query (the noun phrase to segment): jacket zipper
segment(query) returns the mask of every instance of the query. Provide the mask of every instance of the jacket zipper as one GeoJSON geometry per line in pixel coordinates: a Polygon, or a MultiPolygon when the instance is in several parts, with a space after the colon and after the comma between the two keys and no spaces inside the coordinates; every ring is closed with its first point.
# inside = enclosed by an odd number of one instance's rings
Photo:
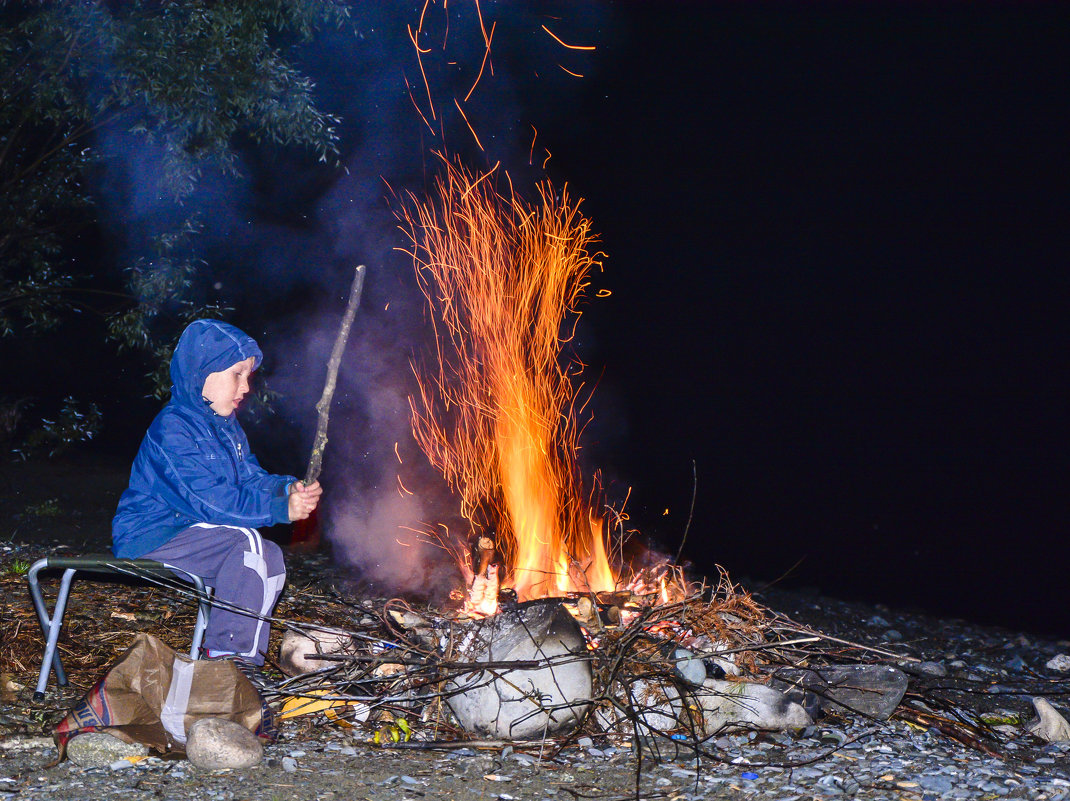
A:
{"type": "Polygon", "coordinates": [[[241,443],[234,437],[224,423],[222,429],[230,442],[235,451],[237,456],[237,460],[239,463],[243,461],[243,451],[241,443]]]}

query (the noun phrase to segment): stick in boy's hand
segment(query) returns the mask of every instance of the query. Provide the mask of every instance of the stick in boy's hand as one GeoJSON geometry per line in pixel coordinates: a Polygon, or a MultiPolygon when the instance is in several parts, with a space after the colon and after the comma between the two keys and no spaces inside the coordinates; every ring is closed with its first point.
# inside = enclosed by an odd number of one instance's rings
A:
{"type": "Polygon", "coordinates": [[[323,392],[316,408],[318,415],[318,422],[309,464],[304,483],[311,486],[319,476],[322,465],[323,455],[327,442],[327,430],[330,406],[336,386],[338,372],[342,356],[353,320],[361,298],[365,269],[364,265],[356,266],[348,303],[329,360],[326,380],[323,392]]]}
{"type": "Polygon", "coordinates": [[[292,482],[289,488],[288,507],[289,518],[291,522],[307,519],[317,507],[323,492],[321,485],[316,481],[306,486],[302,481],[292,482]]]}

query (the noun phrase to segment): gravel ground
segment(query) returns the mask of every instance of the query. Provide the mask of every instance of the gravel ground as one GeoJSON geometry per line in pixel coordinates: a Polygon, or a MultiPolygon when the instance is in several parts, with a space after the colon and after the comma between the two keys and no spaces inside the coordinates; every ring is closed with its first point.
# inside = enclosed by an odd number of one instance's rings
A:
{"type": "MultiPolygon", "coordinates": [[[[638,758],[631,742],[584,738],[561,749],[554,743],[482,748],[455,744],[451,750],[373,746],[364,731],[298,721],[283,724],[280,742],[266,748],[261,765],[244,771],[200,772],[185,761],[150,759],[120,767],[82,768],[67,762],[49,768],[57,753],[48,733],[81,690],[52,690],[43,705],[30,702],[30,690],[5,685],[0,693],[0,794],[14,799],[129,798],[189,799],[392,799],[521,799],[712,798],[827,799],[840,797],[922,799],[1070,799],[1070,743],[1045,744],[1025,732],[1023,725],[1034,717],[1030,698],[1043,693],[1064,714],[1070,697],[1070,683],[1053,658],[1070,652],[1070,644],[882,607],[847,603],[814,595],[769,591],[758,594],[759,601],[831,636],[887,648],[922,661],[910,663],[912,696],[936,689],[963,709],[988,715],[1003,726],[984,752],[937,731],[895,719],[883,722],[827,716],[800,733],[744,733],[720,737],[709,745],[718,758],[638,758]]],[[[50,489],[12,498],[9,484],[7,497],[0,497],[0,513],[11,514],[9,539],[0,545],[0,567],[34,558],[65,541],[54,536],[61,529],[79,550],[100,545],[90,515],[69,520],[46,509],[50,489]]],[[[322,557],[300,559],[308,578],[328,564],[322,557]]],[[[3,679],[32,685],[32,668],[3,679]]],[[[100,509],[114,505],[105,496],[100,509]]]]}

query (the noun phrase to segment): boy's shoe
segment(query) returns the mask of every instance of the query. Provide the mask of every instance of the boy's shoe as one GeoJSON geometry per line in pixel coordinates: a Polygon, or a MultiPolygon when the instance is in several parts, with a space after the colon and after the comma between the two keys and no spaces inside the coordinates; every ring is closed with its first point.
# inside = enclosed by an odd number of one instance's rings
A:
{"type": "Polygon", "coordinates": [[[128,743],[106,732],[87,732],[70,738],[67,747],[67,757],[76,765],[86,768],[107,766],[124,758],[148,756],[149,748],[141,743],[128,743]]]}

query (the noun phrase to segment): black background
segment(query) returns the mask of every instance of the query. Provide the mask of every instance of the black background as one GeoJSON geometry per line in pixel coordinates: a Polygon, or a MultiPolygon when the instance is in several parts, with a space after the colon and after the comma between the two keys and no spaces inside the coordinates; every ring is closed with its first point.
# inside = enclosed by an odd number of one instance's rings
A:
{"type": "Polygon", "coordinates": [[[576,185],[592,187],[589,211],[605,232],[612,302],[596,315],[606,364],[604,381],[627,407],[628,435],[621,453],[639,507],[665,542],[676,542],[687,521],[694,458],[699,487],[686,552],[696,562],[773,579],[801,560],[786,582],[819,585],[823,590],[1062,633],[1070,618],[1059,598],[1067,557],[1067,234],[1066,70],[1058,67],[1068,28],[1064,12],[1042,5],[766,6],[719,4],[632,12],[628,40],[590,98],[575,156],[562,169],[576,185]]]}
{"type": "MultiPolygon", "coordinates": [[[[1067,299],[1068,126],[1067,11],[1054,4],[814,4],[662,3],[483,4],[486,18],[500,20],[494,67],[468,110],[488,149],[475,153],[456,118],[444,144],[479,167],[502,160],[522,188],[551,150],[544,174],[581,197],[609,258],[594,284],[613,293],[585,304],[577,345],[598,385],[584,455],[586,469],[602,468],[613,499],[630,492],[632,523],[673,554],[686,528],[685,556],[702,572],[723,564],[734,576],[819,587],[826,592],[1065,635],[1070,610],[1062,597],[1068,554],[1067,299]],[[597,51],[564,51],[546,38],[540,23],[597,51]],[[585,75],[572,79],[555,61],[585,75]]],[[[408,354],[425,344],[422,320],[383,184],[422,189],[444,142],[421,131],[403,80],[419,94],[405,11],[354,6],[361,47],[339,34],[302,51],[325,107],[341,114],[346,178],[291,154],[247,148],[244,179],[213,186],[206,249],[210,267],[238,309],[233,319],[259,337],[267,353],[285,353],[303,329],[293,310],[341,312],[353,257],[371,265],[356,339],[386,355],[376,369],[350,361],[342,374],[363,376],[354,393],[376,394],[375,382],[405,385],[408,354]],[[386,303],[412,312],[403,325],[387,321],[386,303]]],[[[101,399],[109,418],[101,446],[128,459],[157,404],[144,400],[137,362],[93,345],[100,323],[86,322],[74,332],[4,347],[4,363],[36,394],[60,394],[72,386],[101,399]]],[[[122,202],[101,191],[112,220],[104,232],[84,235],[77,247],[117,269],[123,258],[122,202]]],[[[304,443],[252,425],[257,450],[276,448],[284,468],[298,470],[304,443]]],[[[279,384],[299,401],[285,418],[308,437],[308,399],[321,385],[305,378],[279,384]]],[[[361,403],[343,391],[332,426],[364,432],[361,403]]],[[[459,32],[473,24],[472,10],[452,3],[459,32]]],[[[344,447],[334,433],[336,478],[344,447]]]]}

